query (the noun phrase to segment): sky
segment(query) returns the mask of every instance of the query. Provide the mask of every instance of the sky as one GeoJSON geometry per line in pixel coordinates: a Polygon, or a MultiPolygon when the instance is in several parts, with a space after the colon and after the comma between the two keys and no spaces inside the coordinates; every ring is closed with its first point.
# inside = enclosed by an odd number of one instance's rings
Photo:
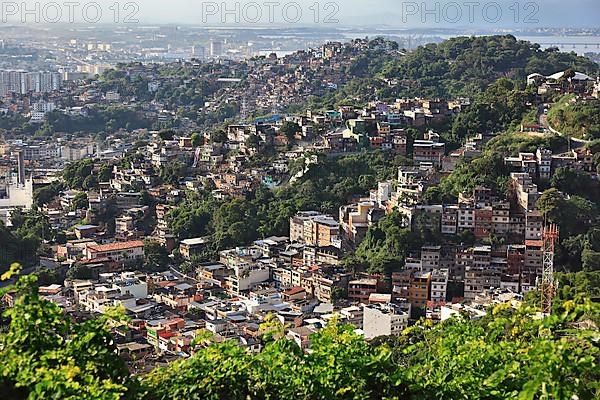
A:
{"type": "Polygon", "coordinates": [[[0,17],[2,22],[10,21],[14,22],[35,23],[36,15],[39,22],[53,22],[58,19],[62,22],[69,22],[69,18],[76,22],[89,22],[153,24],[240,25],[308,25],[329,27],[362,26],[382,26],[414,28],[464,28],[471,27],[479,29],[554,27],[581,28],[590,27],[600,28],[600,0],[454,0],[292,0],[267,0],[245,1],[224,0],[210,1],[186,0],[119,0],[71,1],[77,5],[65,6],[66,0],[0,1],[0,17]],[[28,15],[25,7],[34,11],[28,15]]]}

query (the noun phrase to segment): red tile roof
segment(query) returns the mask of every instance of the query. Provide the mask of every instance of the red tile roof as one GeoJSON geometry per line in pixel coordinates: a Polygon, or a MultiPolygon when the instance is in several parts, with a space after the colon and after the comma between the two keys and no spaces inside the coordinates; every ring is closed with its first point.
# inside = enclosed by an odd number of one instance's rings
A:
{"type": "Polygon", "coordinates": [[[82,264],[100,264],[109,262],[113,261],[109,258],[103,257],[102,258],[98,258],[87,260],[86,259],[78,261],[82,264]]]}
{"type": "Polygon", "coordinates": [[[293,295],[301,293],[307,291],[302,287],[294,287],[284,292],[284,295],[293,295]]]}
{"type": "Polygon", "coordinates": [[[542,247],[543,245],[543,240],[525,240],[525,244],[526,246],[537,247],[542,247]]]}
{"type": "Polygon", "coordinates": [[[145,242],[137,240],[139,241],[117,242],[104,245],[92,246],[88,246],[88,249],[93,252],[106,252],[115,251],[126,250],[134,248],[143,247],[145,242]]]}

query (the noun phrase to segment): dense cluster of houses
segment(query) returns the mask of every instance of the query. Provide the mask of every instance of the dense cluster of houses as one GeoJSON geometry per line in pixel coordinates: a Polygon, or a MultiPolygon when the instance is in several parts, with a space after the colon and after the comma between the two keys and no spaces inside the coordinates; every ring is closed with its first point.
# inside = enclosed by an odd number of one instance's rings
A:
{"type": "MultiPolygon", "coordinates": [[[[138,373],[179,357],[189,357],[202,342],[203,331],[211,332],[214,340],[233,339],[250,351],[261,350],[262,323],[272,317],[284,324],[286,336],[308,350],[312,335],[334,318],[352,324],[368,339],[399,334],[418,316],[440,321],[462,312],[479,319],[491,303],[517,300],[537,286],[542,272],[544,218],[535,206],[541,194],[537,183],[549,181],[557,169],[563,167],[594,173],[594,156],[583,147],[559,155],[542,148],[503,159],[506,167],[511,170],[508,197],[482,186],[461,193],[454,205],[425,202],[424,193],[460,163],[479,157],[492,133],[471,136],[457,149],[450,150],[437,132],[424,128],[445,122],[469,106],[469,99],[456,100],[409,98],[389,103],[374,101],[361,108],[346,106],[327,111],[240,121],[225,126],[223,132],[203,132],[188,118],[170,138],[161,131],[142,129],[111,133],[101,140],[83,137],[64,142],[44,139],[10,140],[0,145],[0,169],[7,177],[0,187],[0,220],[10,226],[12,209],[33,207],[33,191],[57,182],[66,164],[85,159],[95,160],[91,175],[100,176],[101,164],[111,176],[84,190],[63,190],[41,207],[52,228],[65,233],[65,239],[51,245],[52,257],[43,258],[42,264],[60,269],[85,269],[86,279],[68,277],[64,283],[41,287],[39,292],[75,317],[85,319],[119,306],[131,317],[126,327],[114,327],[119,352],[138,373]],[[263,186],[274,188],[299,178],[318,161],[317,151],[331,156],[378,148],[413,160],[410,166],[400,166],[396,178],[376,183],[368,194],[358,193],[333,216],[314,210],[300,210],[289,219],[289,236],[268,237],[246,246],[222,250],[214,260],[201,259],[212,241],[210,237],[178,238],[173,233],[168,214],[192,191],[220,199],[244,199],[263,186]],[[429,233],[430,242],[411,249],[405,260],[397,260],[392,276],[351,271],[342,264],[344,256],[364,243],[369,228],[391,213],[399,214],[402,229],[429,233]],[[185,265],[161,265],[162,272],[138,272],[147,255],[148,243],[156,243],[185,260],[185,265]],[[281,131],[284,123],[296,123],[299,129],[294,138],[281,131]],[[275,155],[260,163],[251,161],[266,152],[275,155]],[[19,164],[15,183],[12,169],[19,164]]],[[[204,75],[209,84],[225,85],[203,108],[215,111],[227,103],[237,103],[242,110],[275,111],[335,89],[346,80],[344,66],[372,42],[358,40],[347,44],[335,43],[282,58],[256,58],[243,65],[222,63],[204,75]],[[251,67],[244,89],[231,87],[219,76],[244,72],[251,67]]],[[[135,101],[112,90],[102,91],[92,84],[73,89],[73,106],[58,111],[83,116],[95,105],[119,102],[125,107],[138,107],[135,101]]],[[[10,99],[11,112],[29,113],[33,122],[43,122],[46,114],[57,110],[52,94],[30,105],[27,98],[10,99]]],[[[150,93],[177,82],[172,77],[159,77],[156,66],[136,64],[125,66],[123,73],[146,81],[150,93]]],[[[165,124],[177,114],[154,100],[141,106],[145,118],[165,124]]],[[[565,87],[561,76],[543,77],[535,75],[528,79],[554,91],[565,87]]],[[[184,70],[202,68],[196,63],[179,63],[184,70]]],[[[570,87],[588,79],[576,74],[570,87]]],[[[2,300],[11,306],[14,294],[8,293],[2,300]]],[[[191,81],[180,82],[184,89],[191,81]]]]}
{"type": "MultiPolygon", "coordinates": [[[[484,314],[486,304],[519,298],[536,287],[542,271],[543,251],[542,234],[544,219],[535,207],[540,194],[536,183],[550,180],[557,168],[566,167],[592,173],[594,166],[592,154],[581,148],[557,155],[543,148],[504,159],[505,166],[511,170],[508,199],[483,186],[461,194],[456,204],[425,204],[423,193],[460,162],[479,156],[491,136],[482,134],[469,138],[461,148],[448,152],[439,135],[430,129],[420,139],[409,136],[407,127],[420,125],[422,120],[451,117],[469,104],[466,99],[450,102],[440,100],[406,99],[390,104],[375,102],[361,109],[346,107],[325,113],[307,113],[278,120],[227,126],[221,142],[203,134],[199,145],[193,147],[191,137],[160,138],[158,132],[138,131],[132,139],[108,136],[109,149],[102,149],[89,140],[64,145],[85,150],[74,159],[83,159],[89,154],[110,167],[110,179],[89,191],[66,190],[42,207],[53,228],[66,231],[66,243],[54,246],[54,258],[43,261],[66,267],[77,265],[88,270],[89,279],[67,279],[64,283],[41,288],[43,295],[82,319],[121,306],[132,318],[127,329],[116,330],[120,351],[134,370],[192,354],[203,329],[212,333],[217,340],[234,339],[253,352],[262,347],[260,326],[270,314],[286,326],[286,335],[307,350],[311,335],[335,317],[354,325],[368,339],[383,335],[399,335],[415,317],[425,316],[436,321],[464,311],[476,318],[484,314]],[[289,237],[268,237],[249,246],[221,251],[217,260],[199,262],[211,240],[203,237],[180,240],[172,234],[167,215],[188,191],[210,191],[215,198],[244,198],[260,186],[274,186],[290,177],[290,163],[303,158],[307,170],[316,160],[304,156],[305,149],[334,153],[359,151],[364,147],[382,149],[412,158],[412,166],[399,166],[397,178],[379,183],[365,198],[358,195],[335,216],[304,209],[290,218],[289,237]],[[435,241],[414,249],[391,276],[350,272],[341,265],[344,254],[359,247],[370,227],[392,212],[401,215],[402,228],[432,232],[435,241]],[[159,273],[132,272],[145,260],[145,241],[149,238],[179,255],[193,267],[185,273],[175,269],[159,273]],[[278,155],[274,162],[258,167],[247,161],[264,147],[275,147],[278,155]],[[160,175],[163,168],[180,163],[193,172],[167,184],[160,175]],[[289,140],[280,131],[283,121],[296,122],[300,128],[296,138],[301,144],[290,151],[289,140]],[[115,234],[108,234],[105,224],[94,224],[95,217],[109,213],[115,234]],[[77,202],[83,193],[87,199],[83,206],[77,202]],[[150,196],[155,204],[151,208],[144,197],[150,196]],[[144,137],[143,146],[131,143],[144,137]]],[[[17,149],[23,167],[29,167],[32,184],[39,188],[56,180],[57,167],[67,162],[55,143],[8,142],[0,148],[7,160],[12,160],[17,149]]]]}

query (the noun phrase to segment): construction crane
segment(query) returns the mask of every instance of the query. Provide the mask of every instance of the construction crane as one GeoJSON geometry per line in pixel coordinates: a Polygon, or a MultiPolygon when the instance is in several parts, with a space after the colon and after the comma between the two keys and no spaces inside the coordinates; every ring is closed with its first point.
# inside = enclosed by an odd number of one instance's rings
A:
{"type": "Polygon", "coordinates": [[[554,279],[554,264],[555,244],[559,236],[559,230],[556,224],[551,224],[546,226],[545,227],[543,233],[543,269],[541,285],[540,289],[541,293],[541,297],[542,315],[547,316],[551,314],[552,306],[552,301],[555,293],[556,285],[554,279]]]}

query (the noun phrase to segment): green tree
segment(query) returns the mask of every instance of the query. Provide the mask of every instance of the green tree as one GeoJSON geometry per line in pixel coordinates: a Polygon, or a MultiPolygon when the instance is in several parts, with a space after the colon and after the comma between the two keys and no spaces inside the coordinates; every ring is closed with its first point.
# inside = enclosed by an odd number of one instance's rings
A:
{"type": "Polygon", "coordinates": [[[353,265],[368,265],[368,272],[389,275],[393,272],[401,270],[404,266],[405,259],[412,249],[420,248],[423,240],[419,235],[407,228],[402,228],[404,221],[403,217],[396,211],[380,220],[378,223],[370,227],[363,241],[362,241],[355,254],[356,258],[353,265]]]}
{"type": "Polygon", "coordinates": [[[280,128],[280,133],[284,135],[290,143],[294,143],[296,139],[296,135],[300,133],[302,130],[300,126],[297,123],[289,121],[285,121],[280,128]]]}
{"type": "Polygon", "coordinates": [[[65,275],[69,279],[82,280],[93,279],[94,277],[94,273],[91,268],[84,264],[76,263],[70,267],[65,275]]]}
{"type": "Polygon", "coordinates": [[[45,286],[53,284],[58,284],[62,283],[59,276],[58,272],[54,269],[41,267],[37,269],[34,274],[37,276],[37,284],[41,286],[45,286]]]}
{"type": "Polygon", "coordinates": [[[581,196],[594,199],[595,198],[598,190],[597,183],[586,173],[566,167],[560,167],[562,168],[557,168],[552,177],[551,182],[552,187],[556,188],[561,191],[568,194],[581,196]]]}
{"type": "Polygon", "coordinates": [[[336,286],[332,288],[331,295],[331,300],[333,304],[336,304],[338,301],[347,297],[347,293],[346,292],[343,288],[336,286]]]}
{"type": "Polygon", "coordinates": [[[260,148],[261,140],[259,136],[255,134],[251,134],[247,139],[244,144],[249,148],[258,150],[260,148]]]}
{"type": "Polygon", "coordinates": [[[193,147],[197,147],[201,145],[203,141],[203,139],[201,135],[199,133],[195,132],[194,132],[191,137],[191,143],[193,147]]]}
{"type": "Polygon", "coordinates": [[[174,185],[178,184],[180,179],[184,177],[187,171],[186,165],[180,162],[170,162],[160,168],[160,178],[166,183],[174,185]]]}
{"type": "Polygon", "coordinates": [[[44,205],[49,203],[55,199],[63,189],[63,186],[61,182],[53,182],[51,185],[45,186],[39,188],[34,191],[33,199],[35,204],[40,208],[44,205]]]}
{"type": "Polygon", "coordinates": [[[600,252],[593,250],[589,248],[585,248],[581,254],[582,266],[585,271],[600,271],[600,252]]]}
{"type": "Polygon", "coordinates": [[[74,162],[67,165],[63,171],[63,178],[70,189],[83,189],[84,180],[92,174],[94,166],[93,160],[89,159],[85,159],[78,161],[74,162]]]}
{"type": "Polygon", "coordinates": [[[158,134],[161,140],[166,141],[173,140],[175,133],[176,132],[171,129],[164,129],[160,131],[159,132],[158,134]]]}
{"type": "Polygon", "coordinates": [[[99,183],[97,177],[94,175],[88,175],[84,180],[82,185],[82,189],[88,191],[99,188],[99,183]]]}
{"type": "Polygon", "coordinates": [[[71,210],[74,211],[85,209],[88,209],[88,200],[87,193],[85,192],[79,192],[75,197],[72,202],[71,206],[71,210]]]}
{"type": "Polygon", "coordinates": [[[105,163],[100,166],[98,174],[98,180],[101,182],[109,182],[113,175],[112,172],[112,167],[108,164],[105,163]]]}
{"type": "Polygon", "coordinates": [[[598,386],[592,383],[598,373],[594,359],[599,352],[584,332],[561,332],[565,323],[579,319],[589,304],[575,304],[571,302],[562,309],[560,314],[541,320],[535,318],[535,309],[524,307],[514,310],[507,304],[501,304],[489,310],[488,316],[480,322],[466,321],[460,318],[428,328],[421,325],[411,328],[402,342],[411,344],[398,348],[398,361],[408,367],[399,369],[399,378],[408,383],[410,391],[415,398],[482,398],[499,399],[510,398],[529,399],[544,398],[567,399],[574,395],[581,399],[594,399],[598,394],[598,386]]]}
{"type": "Polygon", "coordinates": [[[561,192],[556,189],[552,188],[542,193],[536,204],[536,206],[541,213],[547,217],[554,223],[561,224],[562,222],[563,213],[566,208],[566,198],[561,192]]]}
{"type": "Polygon", "coordinates": [[[164,247],[157,242],[150,240],[146,240],[144,243],[144,270],[149,271],[163,271],[167,268],[170,263],[169,255],[165,247],[164,247]]]}
{"type": "Polygon", "coordinates": [[[210,231],[212,216],[211,216],[214,211],[212,202],[201,202],[190,204],[184,203],[169,213],[167,217],[170,229],[175,235],[181,239],[185,239],[206,236],[210,231]]]}
{"type": "Polygon", "coordinates": [[[220,129],[213,131],[210,135],[210,139],[212,143],[223,143],[227,141],[227,135],[224,130],[220,129]]]}
{"type": "MultiPolygon", "coordinates": [[[[60,308],[55,304],[40,297],[36,285],[36,275],[21,277],[14,287],[17,295],[14,307],[5,310],[2,316],[10,321],[8,329],[0,335],[0,361],[3,365],[0,383],[3,388],[3,396],[18,399],[22,398],[39,399],[50,398],[73,399],[118,399],[126,397],[134,386],[124,363],[116,354],[116,347],[110,332],[110,325],[115,314],[108,313],[98,318],[79,323],[70,318],[65,318],[60,308]]],[[[19,266],[10,267],[13,274],[19,270],[19,266]]],[[[4,278],[9,278],[11,274],[5,274],[4,278]]]]}

